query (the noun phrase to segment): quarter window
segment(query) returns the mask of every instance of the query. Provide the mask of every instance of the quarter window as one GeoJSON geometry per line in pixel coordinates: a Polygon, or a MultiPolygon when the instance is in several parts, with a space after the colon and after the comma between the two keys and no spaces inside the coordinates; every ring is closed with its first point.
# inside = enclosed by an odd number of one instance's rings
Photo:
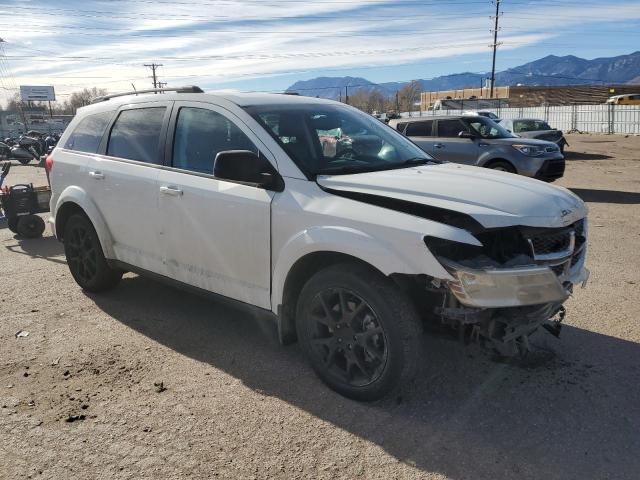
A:
{"type": "Polygon", "coordinates": [[[91,115],[90,115],[81,120],[66,142],[63,148],[76,151],[90,153],[97,153],[101,139],[110,120],[113,112],[105,112],[91,115]]]}
{"type": "Polygon", "coordinates": [[[166,107],[151,107],[122,111],[111,130],[107,151],[107,155],[154,164],[161,164],[159,152],[161,131],[166,107]]]}
{"type": "Polygon", "coordinates": [[[182,107],[179,112],[176,127],[173,149],[173,167],[200,173],[213,174],[213,167],[215,158],[218,153],[231,150],[248,150],[259,153],[252,141],[244,134],[240,128],[223,115],[214,111],[200,108],[182,107]]]}
{"type": "Polygon", "coordinates": [[[432,136],[432,129],[433,121],[425,121],[423,122],[415,122],[409,123],[405,131],[405,135],[410,136],[432,136]]]}

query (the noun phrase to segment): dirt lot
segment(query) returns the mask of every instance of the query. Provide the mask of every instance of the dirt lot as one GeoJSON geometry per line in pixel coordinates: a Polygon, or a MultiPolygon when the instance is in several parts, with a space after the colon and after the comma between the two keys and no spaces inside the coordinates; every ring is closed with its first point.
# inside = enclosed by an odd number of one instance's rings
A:
{"type": "MultiPolygon", "coordinates": [[[[345,400],[322,385],[307,366],[297,346],[279,347],[274,327],[238,311],[130,274],[114,292],[98,296],[84,294],[74,283],[66,267],[60,244],[48,234],[40,240],[20,240],[0,223],[0,478],[295,478],[608,479],[636,479],[640,470],[640,229],[640,137],[575,135],[569,137],[568,172],[560,184],[571,188],[590,204],[589,267],[593,273],[587,290],[578,289],[568,303],[567,324],[559,341],[544,333],[535,342],[542,350],[527,364],[500,364],[475,347],[465,348],[449,337],[424,336],[424,362],[416,383],[399,396],[372,405],[345,400]],[[30,332],[27,337],[15,338],[19,329],[30,332]]],[[[15,166],[8,183],[24,181],[47,182],[40,168],[15,166]]]]}

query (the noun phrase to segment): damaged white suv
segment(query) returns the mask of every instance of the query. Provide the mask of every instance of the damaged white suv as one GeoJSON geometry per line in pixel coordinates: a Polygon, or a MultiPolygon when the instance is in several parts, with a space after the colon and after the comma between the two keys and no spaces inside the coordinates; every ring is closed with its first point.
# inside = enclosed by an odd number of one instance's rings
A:
{"type": "Polygon", "coordinates": [[[381,397],[411,376],[419,360],[420,334],[424,322],[437,322],[479,340],[506,356],[527,349],[529,336],[543,326],[556,333],[564,312],[562,305],[576,284],[585,282],[589,273],[584,266],[587,238],[586,209],[582,201],[568,190],[512,174],[434,160],[406,138],[374,118],[348,106],[333,101],[284,95],[203,94],[196,86],[162,94],[109,96],[80,109],[47,162],[52,189],[51,222],[64,247],[71,274],[83,289],[96,292],[115,287],[125,270],[146,274],[236,301],[275,319],[283,344],[298,339],[318,376],[332,388],[349,397],[368,401],[381,397]]]}

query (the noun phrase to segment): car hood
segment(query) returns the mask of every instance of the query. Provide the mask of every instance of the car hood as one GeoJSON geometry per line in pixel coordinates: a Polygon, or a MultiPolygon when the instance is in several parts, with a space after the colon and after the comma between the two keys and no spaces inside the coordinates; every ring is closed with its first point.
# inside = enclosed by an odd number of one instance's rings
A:
{"type": "Polygon", "coordinates": [[[376,200],[371,202],[384,207],[384,197],[403,202],[393,202],[393,209],[398,211],[398,205],[408,201],[408,208],[413,203],[471,216],[485,228],[493,228],[517,225],[540,227],[560,227],[568,225],[586,216],[587,210],[582,200],[567,189],[518,175],[482,168],[450,163],[346,175],[318,176],[316,181],[325,190],[358,194],[359,201],[376,200]]]}

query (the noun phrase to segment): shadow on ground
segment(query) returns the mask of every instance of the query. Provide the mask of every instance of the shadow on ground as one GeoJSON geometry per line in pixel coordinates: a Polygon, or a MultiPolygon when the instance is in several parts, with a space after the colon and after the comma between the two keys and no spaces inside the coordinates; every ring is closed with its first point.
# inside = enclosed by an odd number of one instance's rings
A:
{"type": "Polygon", "coordinates": [[[640,193],[636,192],[631,192],[611,190],[601,190],[589,189],[571,188],[571,190],[585,202],[600,203],[629,204],[640,204],[640,193]]]}
{"type": "Polygon", "coordinates": [[[360,404],[337,395],[322,384],[307,365],[297,346],[282,347],[278,344],[274,326],[267,321],[218,303],[171,288],[142,277],[127,277],[117,289],[107,294],[92,297],[101,309],[122,323],[181,354],[209,364],[239,379],[253,390],[278,398],[379,446],[391,455],[426,472],[438,472],[455,479],[482,478],[502,479],[523,478],[569,479],[600,478],[638,478],[640,444],[640,345],[573,327],[565,326],[561,340],[542,335],[537,343],[548,353],[524,365],[494,363],[486,354],[475,347],[464,348],[454,340],[424,336],[423,365],[416,381],[397,397],[373,404],[360,404]]]}
{"type": "Polygon", "coordinates": [[[21,238],[15,234],[14,239],[15,243],[6,244],[5,248],[12,253],[26,255],[32,258],[41,258],[56,263],[65,264],[63,245],[53,236],[48,236],[32,239],[21,238]]]}
{"type": "Polygon", "coordinates": [[[612,156],[604,154],[592,153],[581,152],[569,151],[568,150],[564,152],[565,160],[571,161],[569,160],[605,160],[613,158],[612,156]]]}

